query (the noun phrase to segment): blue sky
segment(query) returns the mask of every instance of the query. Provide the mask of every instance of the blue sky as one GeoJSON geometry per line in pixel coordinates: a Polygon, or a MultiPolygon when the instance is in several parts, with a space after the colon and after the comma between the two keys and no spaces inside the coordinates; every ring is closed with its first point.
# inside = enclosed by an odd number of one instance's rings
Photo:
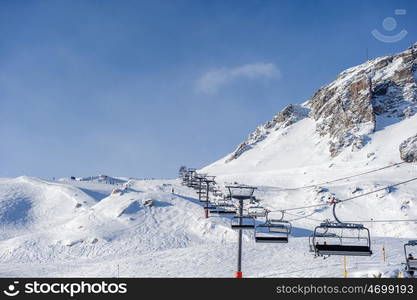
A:
{"type": "Polygon", "coordinates": [[[277,0],[249,1],[180,0],[150,1],[58,1],[23,1],[1,0],[0,5],[0,126],[0,177],[25,175],[45,177],[78,176],[97,174],[142,177],[173,177],[180,165],[201,167],[231,152],[256,126],[265,122],[288,103],[301,103],[309,99],[319,87],[333,80],[341,70],[365,62],[367,49],[370,57],[396,53],[417,42],[417,1],[281,1],[277,0]],[[386,43],[377,40],[370,32],[375,29],[386,35],[394,35],[404,29],[409,32],[400,42],[386,43]],[[395,18],[397,27],[388,31],[382,25],[387,17],[395,18]],[[406,9],[406,15],[395,15],[395,9],[406,9]]]}

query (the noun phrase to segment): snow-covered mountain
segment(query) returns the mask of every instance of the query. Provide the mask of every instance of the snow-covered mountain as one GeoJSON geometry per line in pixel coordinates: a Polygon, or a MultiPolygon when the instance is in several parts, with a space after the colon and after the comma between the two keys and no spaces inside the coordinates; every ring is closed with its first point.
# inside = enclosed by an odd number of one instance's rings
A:
{"type": "MultiPolygon", "coordinates": [[[[373,255],[369,257],[348,257],[348,277],[396,276],[402,268],[404,243],[409,239],[416,239],[417,225],[417,217],[417,181],[390,188],[385,187],[417,176],[417,87],[416,83],[417,44],[404,52],[393,56],[378,58],[342,72],[335,81],[317,91],[310,100],[300,105],[290,105],[252,133],[235,151],[199,171],[215,175],[217,183],[236,181],[257,186],[256,196],[264,207],[273,211],[285,210],[285,219],[292,222],[293,229],[288,244],[256,244],[251,231],[244,232],[243,268],[245,277],[341,277],[343,272],[340,256],[317,260],[309,251],[309,237],[320,222],[332,218],[332,208],[326,203],[330,197],[344,199],[378,189],[378,192],[339,205],[337,212],[340,220],[364,223],[371,230],[373,255]],[[305,207],[292,211],[287,209],[305,207]]],[[[230,217],[204,217],[203,208],[194,190],[180,184],[180,180],[142,180],[99,175],[50,181],[27,177],[0,178],[0,277],[54,276],[59,277],[126,277],[231,277],[235,273],[237,234],[230,226],[230,217]]]]}
{"type": "Polygon", "coordinates": [[[311,99],[300,105],[293,104],[286,107],[269,121],[259,127],[230,154],[204,169],[208,172],[222,169],[226,172],[236,168],[243,172],[280,170],[300,166],[314,165],[318,163],[359,160],[371,161],[377,159],[384,162],[397,161],[406,156],[408,161],[414,161],[416,156],[409,152],[416,147],[413,138],[417,133],[417,125],[414,116],[417,111],[417,43],[405,51],[396,55],[376,58],[342,72],[334,81],[318,90],[311,99]],[[400,144],[408,139],[409,143],[401,147],[403,152],[400,156],[400,144]]]}

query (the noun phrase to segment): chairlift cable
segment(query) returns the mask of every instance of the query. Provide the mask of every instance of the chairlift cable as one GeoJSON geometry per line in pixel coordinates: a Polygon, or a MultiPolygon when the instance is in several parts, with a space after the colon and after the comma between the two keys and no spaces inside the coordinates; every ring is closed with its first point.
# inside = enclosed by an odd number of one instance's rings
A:
{"type": "Polygon", "coordinates": [[[369,192],[359,195],[351,197],[346,199],[340,200],[340,202],[345,202],[349,201],[362,197],[375,193],[391,188],[401,185],[406,184],[410,182],[415,181],[417,180],[417,177],[414,177],[414,178],[391,185],[369,192]]]}
{"type": "Polygon", "coordinates": [[[293,191],[302,189],[311,188],[318,186],[337,182],[357,177],[365,175],[379,171],[401,165],[406,163],[408,162],[399,162],[392,164],[388,165],[375,169],[361,173],[340,178],[320,183],[313,184],[309,185],[292,188],[282,188],[284,189],[276,188],[272,188],[274,189],[278,189],[278,191],[293,191]]]}
{"type": "MultiPolygon", "coordinates": [[[[406,184],[417,180],[417,177],[414,177],[414,178],[394,184],[390,185],[359,195],[344,199],[337,201],[341,203],[357,199],[375,193],[391,188],[406,184]]],[[[321,203],[323,204],[318,204],[300,207],[296,207],[292,208],[275,210],[274,210],[270,212],[287,211],[299,210],[307,208],[321,207],[329,205],[329,203],[321,203]]]]}
{"type": "Polygon", "coordinates": [[[417,222],[417,219],[398,219],[396,220],[363,220],[347,221],[345,222],[362,223],[382,223],[399,222],[417,222]]]}

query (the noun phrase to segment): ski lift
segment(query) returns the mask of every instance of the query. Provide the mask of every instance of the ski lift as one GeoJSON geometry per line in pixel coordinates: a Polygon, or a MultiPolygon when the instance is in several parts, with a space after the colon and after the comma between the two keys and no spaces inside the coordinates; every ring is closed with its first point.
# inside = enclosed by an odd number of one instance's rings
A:
{"type": "Polygon", "coordinates": [[[234,184],[236,185],[230,185],[226,187],[229,191],[230,198],[226,198],[232,201],[237,200],[236,207],[238,207],[237,215],[232,218],[231,229],[254,229],[255,225],[255,221],[253,217],[248,215],[243,212],[244,201],[250,200],[252,198],[253,194],[256,189],[256,187],[234,184]]]}
{"type": "MultiPolygon", "coordinates": [[[[324,232],[326,233],[318,233],[316,234],[316,238],[320,238],[327,239],[325,238],[332,239],[330,238],[339,239],[339,243],[341,244],[341,237],[338,235],[334,233],[330,233],[324,232]]],[[[315,249],[314,244],[312,240],[313,240],[314,234],[313,234],[309,236],[309,252],[315,252],[315,249]]]]}
{"type": "Polygon", "coordinates": [[[213,205],[210,203],[209,202],[207,206],[204,206],[204,209],[208,209],[209,211],[214,210],[218,209],[217,208],[217,206],[213,205]]]}
{"type": "Polygon", "coordinates": [[[191,179],[192,180],[188,181],[187,186],[197,190],[198,188],[199,190],[200,185],[199,187],[199,182],[195,181],[197,180],[191,179]]]}
{"type": "Polygon", "coordinates": [[[253,187],[244,185],[230,185],[225,187],[229,190],[229,195],[231,199],[235,199],[241,201],[246,200],[250,200],[253,198],[253,194],[257,187],[253,187]]]}
{"type": "Polygon", "coordinates": [[[213,202],[209,201],[207,206],[204,208],[211,210],[217,209],[217,205],[213,202]]]}
{"type": "Polygon", "coordinates": [[[216,209],[217,207],[217,203],[213,200],[215,199],[208,199],[208,201],[206,201],[206,207],[204,208],[211,209],[216,209]]]}
{"type": "Polygon", "coordinates": [[[281,211],[281,219],[272,219],[268,217],[269,212],[267,210],[265,216],[266,220],[264,223],[258,224],[255,228],[255,241],[258,243],[288,243],[288,238],[291,232],[292,226],[289,221],[284,220],[284,211],[281,211]]]}
{"type": "Polygon", "coordinates": [[[231,201],[224,197],[225,198],[216,199],[214,203],[215,203],[216,208],[210,211],[211,214],[220,215],[235,215],[237,212],[236,208],[231,201]]]}
{"type": "Polygon", "coordinates": [[[260,199],[258,199],[254,196],[252,196],[250,200],[250,204],[253,205],[259,205],[260,203],[260,199]]]}
{"type": "Polygon", "coordinates": [[[315,228],[314,232],[310,240],[310,248],[312,249],[316,256],[334,255],[351,256],[372,256],[371,245],[371,239],[369,229],[362,224],[340,222],[336,215],[336,205],[339,201],[335,199],[332,201],[333,207],[333,214],[335,221],[325,221],[315,228]]]}
{"type": "Polygon", "coordinates": [[[415,271],[417,271],[417,259],[413,254],[411,251],[411,247],[416,247],[415,249],[417,250],[417,240],[411,240],[407,242],[409,243],[404,244],[405,264],[405,271],[411,275],[412,276],[413,276],[415,271]]]}
{"type": "Polygon", "coordinates": [[[231,223],[231,228],[234,229],[254,229],[255,227],[255,221],[253,217],[246,215],[237,215],[233,217],[231,223]]]}
{"type": "Polygon", "coordinates": [[[252,207],[249,207],[247,210],[247,214],[255,218],[264,217],[266,217],[267,212],[265,208],[261,206],[256,206],[252,207]]]}
{"type": "Polygon", "coordinates": [[[213,192],[213,195],[216,196],[220,197],[224,195],[223,194],[221,190],[217,189],[216,188],[213,192]]]}
{"type": "Polygon", "coordinates": [[[209,211],[211,213],[209,214],[220,215],[234,215],[238,212],[237,211],[234,207],[221,207],[217,206],[216,208],[209,211]]]}
{"type": "Polygon", "coordinates": [[[216,199],[216,201],[217,205],[223,207],[235,207],[232,201],[226,197],[222,197],[224,198],[216,199]]]}

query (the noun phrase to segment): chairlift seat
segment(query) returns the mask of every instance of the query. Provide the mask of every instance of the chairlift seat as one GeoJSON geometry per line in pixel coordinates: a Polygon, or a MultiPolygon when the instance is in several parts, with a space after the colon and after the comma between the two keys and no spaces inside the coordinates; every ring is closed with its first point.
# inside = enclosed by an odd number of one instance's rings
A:
{"type": "Polygon", "coordinates": [[[289,234],[289,228],[285,226],[279,225],[274,225],[269,227],[269,232],[280,233],[289,234]]]}
{"type": "Polygon", "coordinates": [[[266,210],[262,207],[251,207],[249,208],[248,209],[248,214],[252,216],[253,217],[265,217],[266,215],[266,210]]]}
{"type": "Polygon", "coordinates": [[[255,227],[255,225],[249,224],[241,224],[243,225],[236,224],[232,224],[231,227],[233,229],[254,229],[255,227]]]}
{"type": "Polygon", "coordinates": [[[255,236],[255,241],[259,243],[288,243],[288,237],[264,236],[255,236]]]}
{"type": "Polygon", "coordinates": [[[290,233],[290,229],[289,227],[285,228],[283,225],[281,228],[277,228],[274,226],[270,224],[260,224],[262,225],[258,225],[255,229],[255,241],[259,243],[288,243],[289,233],[290,233]]]}
{"type": "Polygon", "coordinates": [[[234,210],[225,210],[217,212],[220,214],[229,214],[230,215],[231,214],[235,215],[236,213],[236,211],[234,210]]]}
{"type": "Polygon", "coordinates": [[[217,204],[222,207],[234,207],[233,203],[229,202],[231,201],[223,200],[217,200],[217,204]]]}
{"type": "Polygon", "coordinates": [[[231,227],[233,229],[254,229],[255,227],[255,223],[254,219],[250,216],[234,216],[232,220],[231,227]]]}
{"type": "Polygon", "coordinates": [[[320,245],[315,245],[315,247],[317,254],[322,255],[333,255],[354,256],[371,256],[372,254],[370,247],[366,246],[344,245],[330,245],[318,244],[320,245]]]}
{"type": "Polygon", "coordinates": [[[210,214],[217,214],[221,215],[230,214],[228,215],[233,214],[233,215],[236,214],[236,210],[226,210],[219,208],[211,210],[210,209],[210,214]]]}
{"type": "Polygon", "coordinates": [[[257,218],[264,217],[265,217],[265,213],[259,212],[250,212],[249,214],[253,217],[257,218]]]}
{"type": "Polygon", "coordinates": [[[204,209],[212,210],[216,210],[218,208],[216,206],[212,206],[208,205],[210,206],[204,206],[204,209]]]}
{"type": "Polygon", "coordinates": [[[412,270],[417,270],[417,259],[407,259],[407,264],[409,269],[412,270]]]}

